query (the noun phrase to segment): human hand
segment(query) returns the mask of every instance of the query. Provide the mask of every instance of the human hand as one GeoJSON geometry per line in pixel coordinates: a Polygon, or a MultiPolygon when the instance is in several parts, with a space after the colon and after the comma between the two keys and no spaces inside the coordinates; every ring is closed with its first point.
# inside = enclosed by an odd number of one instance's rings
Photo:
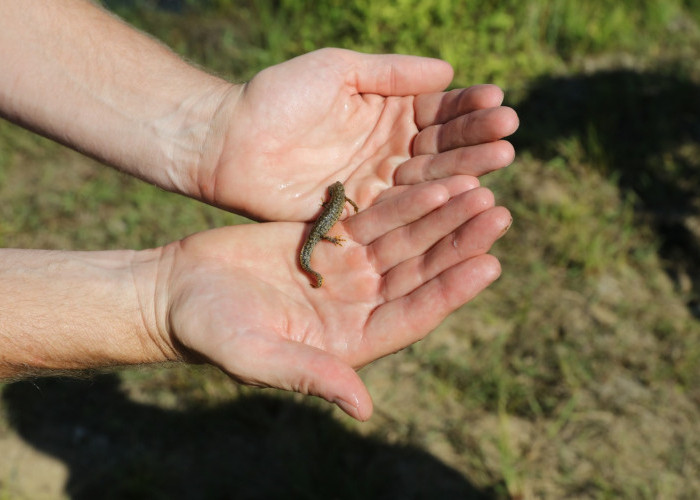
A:
{"type": "Polygon", "coordinates": [[[444,61],[410,56],[362,54],[341,49],[322,49],[266,69],[225,99],[214,119],[202,162],[197,173],[199,196],[210,203],[264,220],[308,221],[315,215],[317,203],[327,186],[338,180],[343,182],[349,197],[365,208],[392,187],[463,174],[478,176],[509,164],[514,156],[512,145],[500,139],[517,130],[518,120],[513,109],[500,106],[504,93],[494,85],[483,85],[442,93],[453,77],[452,68],[444,61]]]}
{"type": "Polygon", "coordinates": [[[494,207],[493,194],[468,176],[458,176],[405,188],[400,193],[336,224],[330,234],[346,236],[342,247],[320,242],[312,257],[312,265],[325,276],[324,286],[312,289],[310,277],[299,268],[298,253],[309,225],[295,222],[229,226],[194,235],[162,249],[159,276],[167,277],[156,285],[156,309],[161,311],[160,334],[187,359],[206,359],[240,382],[316,395],[335,403],[352,417],[365,421],[372,413],[372,403],[368,391],[355,371],[369,362],[399,350],[423,338],[449,313],[469,300],[497,278],[501,271],[497,259],[485,253],[509,226],[512,217],[504,207],[494,207]]]}

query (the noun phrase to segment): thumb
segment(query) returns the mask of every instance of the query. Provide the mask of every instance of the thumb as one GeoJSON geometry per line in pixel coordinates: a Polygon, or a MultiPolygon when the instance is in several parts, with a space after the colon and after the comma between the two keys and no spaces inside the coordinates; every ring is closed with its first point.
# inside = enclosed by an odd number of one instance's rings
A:
{"type": "Polygon", "coordinates": [[[346,413],[357,420],[364,421],[369,419],[373,410],[373,406],[370,394],[359,376],[353,368],[335,356],[324,351],[301,343],[289,340],[268,339],[255,336],[246,342],[237,343],[236,348],[232,345],[223,346],[214,362],[235,379],[251,385],[271,387],[317,396],[335,404],[346,413]]]}
{"type": "Polygon", "coordinates": [[[454,73],[450,64],[438,59],[414,56],[389,54],[385,55],[375,55],[355,53],[358,59],[355,86],[359,93],[373,93],[385,96],[401,96],[443,91],[452,80],[454,73]]]}

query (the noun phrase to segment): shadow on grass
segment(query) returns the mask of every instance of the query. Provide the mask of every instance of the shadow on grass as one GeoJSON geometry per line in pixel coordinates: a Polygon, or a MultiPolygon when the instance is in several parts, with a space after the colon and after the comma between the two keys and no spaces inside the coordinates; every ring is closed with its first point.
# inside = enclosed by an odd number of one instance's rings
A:
{"type": "Polygon", "coordinates": [[[669,273],[674,277],[684,271],[693,281],[695,296],[700,298],[700,223],[691,219],[700,215],[700,86],[684,76],[681,68],[670,67],[658,72],[640,72],[628,70],[605,71],[593,74],[558,78],[544,78],[532,84],[527,95],[515,106],[523,124],[512,140],[518,151],[527,151],[544,160],[561,155],[562,139],[577,138],[583,151],[583,161],[601,169],[603,173],[615,178],[622,189],[634,193],[637,213],[654,228],[661,240],[661,254],[667,264],[669,273]]]}
{"type": "Polygon", "coordinates": [[[260,395],[245,397],[218,407],[187,411],[167,410],[130,401],[120,390],[118,376],[102,375],[89,380],[50,378],[10,384],[4,390],[2,399],[12,426],[28,443],[66,463],[71,473],[65,492],[73,499],[122,499],[126,498],[173,499],[363,498],[494,498],[493,494],[473,488],[459,473],[417,448],[391,445],[349,431],[332,418],[329,412],[281,398],[260,395]]]}

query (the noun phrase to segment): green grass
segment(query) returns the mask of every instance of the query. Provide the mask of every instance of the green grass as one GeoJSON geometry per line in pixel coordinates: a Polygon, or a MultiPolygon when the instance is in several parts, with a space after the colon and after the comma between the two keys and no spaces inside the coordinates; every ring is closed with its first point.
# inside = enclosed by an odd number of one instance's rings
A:
{"type": "MultiPolygon", "coordinates": [[[[455,87],[490,81],[502,85],[521,118],[521,130],[512,138],[519,154],[515,164],[482,180],[513,213],[515,225],[493,250],[504,266],[502,279],[453,315],[424,341],[361,372],[376,399],[376,416],[367,424],[355,424],[316,400],[238,387],[210,367],[176,367],[130,370],[77,391],[73,382],[39,382],[44,399],[55,406],[48,412],[30,384],[6,384],[3,394],[8,432],[16,432],[34,446],[60,458],[72,470],[67,494],[82,499],[107,480],[117,494],[157,498],[193,490],[209,498],[237,491],[242,498],[283,491],[307,498],[366,498],[412,496],[419,498],[691,498],[700,496],[700,263],[700,144],[700,4],[696,1],[498,1],[299,2],[205,1],[147,2],[113,0],[103,3],[193,61],[229,78],[244,81],[264,67],[319,47],[336,46],[374,52],[400,52],[442,57],[455,66],[455,87]],[[83,453],[70,451],[75,426],[84,429],[83,453]]],[[[213,226],[243,222],[240,218],[145,185],[5,123],[0,123],[0,243],[5,246],[91,249],[152,247],[213,226]]],[[[18,498],[0,483],[0,497],[18,498]]]]}

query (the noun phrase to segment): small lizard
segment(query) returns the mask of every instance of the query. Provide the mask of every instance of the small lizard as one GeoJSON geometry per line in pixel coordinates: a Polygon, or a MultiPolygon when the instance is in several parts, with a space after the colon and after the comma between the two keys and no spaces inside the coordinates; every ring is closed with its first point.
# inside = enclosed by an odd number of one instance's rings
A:
{"type": "Polygon", "coordinates": [[[329,241],[337,245],[341,245],[344,240],[340,235],[339,237],[328,236],[327,233],[338,220],[343,211],[346,202],[348,202],[354,207],[355,213],[359,210],[357,204],[345,196],[344,186],[339,180],[327,188],[331,198],[323,204],[324,209],[315,222],[304,244],[300,253],[300,262],[302,269],[313,275],[316,279],[316,283],[311,285],[315,288],[321,287],[323,283],[323,277],[317,272],[310,268],[310,260],[312,252],[316,244],[322,239],[329,241]]]}

